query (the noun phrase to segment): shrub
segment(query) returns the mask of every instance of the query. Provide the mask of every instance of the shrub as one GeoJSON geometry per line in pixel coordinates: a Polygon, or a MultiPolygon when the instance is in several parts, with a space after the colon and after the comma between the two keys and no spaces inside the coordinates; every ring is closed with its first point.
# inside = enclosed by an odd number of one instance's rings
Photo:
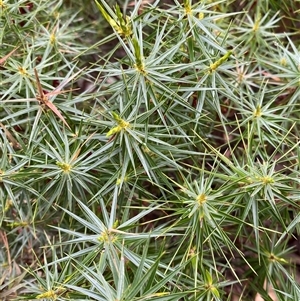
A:
{"type": "Polygon", "coordinates": [[[232,1],[165,1],[125,1],[118,4],[103,0],[91,1],[19,1],[1,1],[1,96],[0,237],[2,241],[0,295],[3,300],[179,300],[248,300],[258,298],[257,292],[266,300],[291,300],[300,300],[300,290],[296,278],[297,249],[295,243],[299,229],[299,124],[299,59],[297,21],[298,3],[286,0],[281,6],[275,1],[248,2],[232,1]]]}

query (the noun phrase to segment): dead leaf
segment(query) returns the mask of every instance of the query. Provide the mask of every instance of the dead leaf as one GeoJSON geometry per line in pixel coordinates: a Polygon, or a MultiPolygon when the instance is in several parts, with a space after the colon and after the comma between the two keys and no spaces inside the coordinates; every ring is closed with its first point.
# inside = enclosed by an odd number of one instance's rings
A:
{"type": "Polygon", "coordinates": [[[75,89],[71,90],[61,91],[65,85],[77,76],[82,70],[80,70],[70,77],[66,79],[57,87],[52,91],[47,93],[44,93],[44,92],[41,85],[37,70],[34,67],[34,70],[36,81],[38,91],[38,95],[36,97],[37,100],[41,102],[41,104],[45,105],[70,129],[71,129],[65,119],[57,108],[49,99],[51,96],[59,94],[66,92],[72,91],[75,89]]]}
{"type": "Polygon", "coordinates": [[[11,142],[14,149],[17,150],[22,148],[20,144],[18,142],[13,136],[0,121],[0,126],[3,130],[5,134],[5,135],[10,142],[11,142]]]}
{"type": "Polygon", "coordinates": [[[9,53],[2,58],[0,60],[0,66],[3,65],[10,56],[14,54],[13,53],[20,47],[17,47],[14,49],[9,53]]]}

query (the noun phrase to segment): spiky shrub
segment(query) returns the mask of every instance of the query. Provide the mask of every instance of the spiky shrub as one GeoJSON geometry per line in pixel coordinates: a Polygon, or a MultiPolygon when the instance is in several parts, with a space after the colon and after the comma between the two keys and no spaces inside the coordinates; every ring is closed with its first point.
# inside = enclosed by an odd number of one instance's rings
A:
{"type": "MultiPolygon", "coordinates": [[[[300,295],[290,257],[292,236],[298,234],[299,162],[298,138],[299,52],[296,46],[297,39],[281,33],[276,26],[284,27],[283,17],[285,6],[276,15],[274,2],[265,1],[253,9],[255,2],[227,5],[227,1],[204,1],[194,4],[187,0],[160,7],[160,0],[145,6],[142,0],[132,6],[123,3],[123,10],[103,0],[90,3],[95,10],[85,8],[85,1],[74,4],[68,1],[34,1],[0,2],[3,47],[1,77],[1,238],[4,246],[1,253],[3,276],[1,280],[2,297],[54,300],[229,300],[237,293],[245,300],[252,300],[258,291],[267,301],[272,286],[279,300],[298,300],[300,295]],[[77,76],[83,78],[88,86],[62,94],[61,87],[76,81],[77,76]],[[101,12],[94,23],[96,9],[101,12]],[[63,83],[56,88],[57,80],[63,83]]],[[[288,6],[296,14],[296,4],[288,6]]]]}

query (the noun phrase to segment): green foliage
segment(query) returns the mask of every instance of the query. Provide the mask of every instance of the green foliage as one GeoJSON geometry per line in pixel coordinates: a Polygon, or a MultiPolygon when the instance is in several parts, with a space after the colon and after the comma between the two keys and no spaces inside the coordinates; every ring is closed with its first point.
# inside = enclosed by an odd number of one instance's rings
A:
{"type": "Polygon", "coordinates": [[[299,76],[299,3],[291,0],[278,7],[277,1],[151,1],[57,1],[0,1],[0,84],[0,243],[0,300],[140,300],[174,301],[229,300],[238,295],[241,300],[254,300],[258,292],[266,300],[270,300],[271,287],[279,300],[300,300],[300,290],[296,277],[293,241],[299,234],[299,76]]]}

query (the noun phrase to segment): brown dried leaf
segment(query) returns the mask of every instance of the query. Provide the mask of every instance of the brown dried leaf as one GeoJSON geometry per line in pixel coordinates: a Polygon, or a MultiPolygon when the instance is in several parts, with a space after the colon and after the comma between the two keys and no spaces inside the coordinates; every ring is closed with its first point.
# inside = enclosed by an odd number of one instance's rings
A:
{"type": "MultiPolygon", "coordinates": [[[[82,70],[80,70],[70,77],[66,79],[57,87],[52,91],[48,93],[45,94],[43,91],[38,74],[37,70],[35,68],[34,70],[36,81],[38,91],[37,100],[38,100],[43,104],[49,108],[69,129],[71,129],[67,122],[58,109],[49,99],[51,96],[63,93],[68,91],[61,91],[66,84],[68,83],[78,75],[82,70]]],[[[72,90],[67,90],[70,91],[72,90]]]]}
{"type": "Polygon", "coordinates": [[[3,65],[10,56],[14,54],[13,53],[20,47],[17,47],[14,49],[9,53],[2,58],[0,60],[0,66],[3,65]]]}
{"type": "Polygon", "coordinates": [[[18,142],[13,136],[0,121],[0,126],[3,130],[7,138],[11,143],[14,149],[17,150],[15,149],[20,149],[22,148],[20,144],[18,142]]]}

